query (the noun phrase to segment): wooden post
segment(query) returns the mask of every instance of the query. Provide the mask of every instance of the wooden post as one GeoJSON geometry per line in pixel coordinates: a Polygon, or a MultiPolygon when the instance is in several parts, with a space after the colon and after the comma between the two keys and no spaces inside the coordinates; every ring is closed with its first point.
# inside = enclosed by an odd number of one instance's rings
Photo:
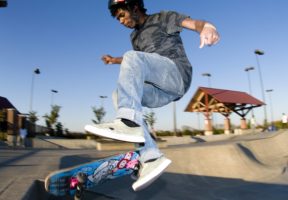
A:
{"type": "Polygon", "coordinates": [[[7,139],[10,144],[11,142],[14,148],[17,144],[17,139],[18,131],[17,133],[18,128],[17,119],[16,110],[14,109],[7,109],[7,121],[8,125],[7,130],[7,139]]]}
{"type": "Polygon", "coordinates": [[[243,116],[241,119],[241,128],[242,130],[246,130],[247,128],[247,123],[245,118],[243,116]]]}
{"type": "Polygon", "coordinates": [[[212,122],[209,116],[210,115],[206,115],[205,122],[205,135],[212,135],[213,133],[212,122]]]}
{"type": "Polygon", "coordinates": [[[231,126],[229,117],[225,117],[224,122],[224,133],[226,134],[230,134],[231,132],[231,126]]]}

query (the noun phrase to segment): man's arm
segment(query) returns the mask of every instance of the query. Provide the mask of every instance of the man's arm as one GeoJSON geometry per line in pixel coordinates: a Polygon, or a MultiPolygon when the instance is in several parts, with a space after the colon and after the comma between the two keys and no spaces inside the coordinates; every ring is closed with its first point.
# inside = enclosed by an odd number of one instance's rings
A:
{"type": "Polygon", "coordinates": [[[181,26],[187,29],[189,29],[198,32],[200,35],[200,48],[204,47],[204,45],[206,45],[210,46],[216,44],[220,39],[220,37],[217,31],[215,26],[208,22],[200,20],[196,20],[189,18],[187,18],[183,20],[181,26]]]}
{"type": "Polygon", "coordinates": [[[104,55],[102,58],[103,62],[106,64],[121,64],[121,63],[123,59],[122,57],[113,57],[109,55],[104,55]]]}

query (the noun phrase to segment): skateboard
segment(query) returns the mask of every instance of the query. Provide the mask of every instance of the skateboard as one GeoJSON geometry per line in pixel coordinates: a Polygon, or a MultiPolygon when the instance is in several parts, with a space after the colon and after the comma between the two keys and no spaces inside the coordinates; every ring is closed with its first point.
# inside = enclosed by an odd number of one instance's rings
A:
{"type": "Polygon", "coordinates": [[[56,196],[65,196],[67,195],[74,196],[75,199],[81,199],[83,191],[91,189],[96,186],[101,184],[108,180],[118,178],[127,175],[133,175],[137,176],[139,168],[139,151],[131,151],[126,153],[125,153],[98,160],[88,163],[65,169],[53,172],[46,177],[45,182],[45,187],[46,191],[56,196]]]}

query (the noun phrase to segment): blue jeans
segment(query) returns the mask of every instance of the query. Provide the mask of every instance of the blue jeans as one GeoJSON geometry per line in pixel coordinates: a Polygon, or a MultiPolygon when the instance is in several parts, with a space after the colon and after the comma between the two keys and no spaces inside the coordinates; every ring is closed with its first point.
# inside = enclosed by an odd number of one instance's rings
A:
{"type": "Polygon", "coordinates": [[[117,114],[117,118],[124,118],[133,121],[142,126],[144,133],[145,140],[145,145],[140,152],[142,162],[159,157],[163,154],[159,150],[156,144],[150,135],[149,130],[143,119],[142,107],[154,108],[163,106],[183,96],[185,92],[184,85],[181,75],[175,63],[169,58],[161,56],[156,53],[148,53],[136,51],[128,51],[123,55],[123,59],[120,68],[117,90],[117,101],[118,107],[117,114]]]}

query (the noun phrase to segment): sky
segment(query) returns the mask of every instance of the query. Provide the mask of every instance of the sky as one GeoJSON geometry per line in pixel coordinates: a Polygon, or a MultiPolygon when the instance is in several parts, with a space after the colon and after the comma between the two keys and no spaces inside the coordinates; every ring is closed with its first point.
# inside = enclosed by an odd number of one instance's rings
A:
{"type": "MultiPolygon", "coordinates": [[[[40,119],[37,123],[41,125],[45,124],[42,116],[50,112],[52,103],[61,106],[59,121],[70,131],[83,131],[85,124],[91,124],[95,118],[92,110],[93,106],[99,107],[103,105],[106,111],[105,121],[110,121],[114,119],[116,114],[112,102],[111,95],[116,86],[119,70],[119,65],[105,65],[101,60],[101,55],[108,54],[115,56],[119,56],[132,48],[129,37],[131,30],[124,27],[111,17],[107,7],[107,0],[87,0],[83,1],[75,0],[8,0],[8,8],[0,8],[0,96],[6,97],[22,113],[28,113],[31,105],[31,91],[33,91],[32,107],[40,119]],[[33,74],[36,68],[40,69],[41,74],[33,74]],[[104,100],[98,96],[108,96],[104,100]],[[30,89],[34,78],[33,90],[30,89]],[[58,93],[50,92],[57,89],[58,93]]],[[[244,69],[251,66],[256,68],[250,72],[252,95],[262,101],[259,71],[254,50],[258,49],[263,50],[265,54],[258,57],[265,91],[273,88],[273,92],[265,94],[268,121],[281,119],[282,113],[288,113],[287,94],[288,56],[288,38],[287,13],[288,1],[284,0],[187,0],[144,0],[149,15],[164,10],[171,10],[188,15],[192,18],[206,20],[214,24],[221,36],[220,42],[216,46],[199,49],[200,39],[196,32],[184,30],[181,34],[188,57],[193,67],[193,75],[191,87],[187,93],[176,105],[177,129],[186,126],[197,128],[204,128],[204,117],[195,113],[183,112],[199,86],[209,87],[208,77],[202,76],[203,73],[211,73],[210,79],[211,87],[215,88],[249,92],[248,76],[244,69]]],[[[160,130],[173,130],[173,106],[170,104],[161,108],[153,109],[156,114],[156,120],[155,129],[160,130]]],[[[262,123],[264,117],[263,107],[255,109],[256,122],[262,123]]],[[[224,117],[216,113],[213,119],[215,124],[224,124],[224,117]]],[[[240,118],[235,114],[231,114],[231,122],[236,125],[240,125],[240,118]]],[[[143,112],[151,112],[148,108],[143,112]]]]}

